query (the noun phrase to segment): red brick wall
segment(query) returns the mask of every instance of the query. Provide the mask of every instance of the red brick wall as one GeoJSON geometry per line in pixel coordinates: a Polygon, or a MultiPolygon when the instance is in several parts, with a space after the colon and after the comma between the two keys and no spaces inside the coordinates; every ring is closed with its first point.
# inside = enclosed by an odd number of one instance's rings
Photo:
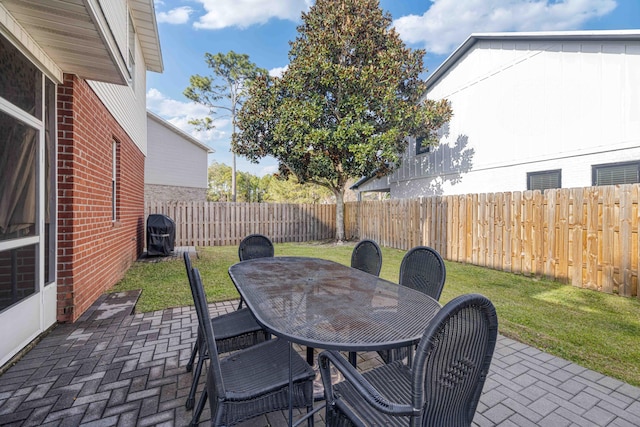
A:
{"type": "Polygon", "coordinates": [[[57,317],[60,322],[73,322],[106,290],[120,280],[133,261],[141,255],[144,245],[143,239],[144,213],[144,155],[119,125],[85,81],[74,75],[65,75],[64,84],[58,86],[58,261],[57,278],[58,292],[57,317]],[[117,222],[112,222],[112,145],[115,140],[118,145],[119,168],[117,172],[117,222]]]}

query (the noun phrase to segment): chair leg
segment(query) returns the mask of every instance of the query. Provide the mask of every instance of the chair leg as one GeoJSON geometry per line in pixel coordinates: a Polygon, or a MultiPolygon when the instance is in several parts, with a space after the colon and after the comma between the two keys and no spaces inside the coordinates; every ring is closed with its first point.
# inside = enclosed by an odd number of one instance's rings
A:
{"type": "Polygon", "coordinates": [[[314,348],[310,347],[307,347],[306,351],[306,355],[307,363],[311,366],[315,365],[314,364],[314,348]]]}
{"type": "Polygon", "coordinates": [[[188,410],[193,408],[195,400],[195,396],[200,375],[201,374],[204,361],[204,357],[201,356],[198,360],[195,371],[193,377],[192,383],[188,397],[184,407],[188,410]]]}
{"type": "Polygon", "coordinates": [[[349,361],[353,367],[357,367],[357,353],[355,352],[349,352],[349,361]]]}
{"type": "MultiPolygon", "coordinates": [[[[308,427],[314,427],[314,416],[312,415],[307,419],[307,423],[308,427]]],[[[307,407],[307,413],[313,412],[313,405],[307,407]]]]}
{"type": "MultiPolygon", "coordinates": [[[[190,425],[194,427],[197,427],[199,423],[199,419],[204,408],[204,406],[206,402],[208,394],[207,392],[206,385],[205,388],[198,401],[198,403],[194,411],[190,425]]],[[[212,420],[215,414],[211,414],[212,420]]]]}
{"type": "Polygon", "coordinates": [[[194,344],[194,345],[188,364],[186,365],[186,369],[187,373],[192,371],[194,362],[198,351],[199,345],[199,336],[194,344]]]}

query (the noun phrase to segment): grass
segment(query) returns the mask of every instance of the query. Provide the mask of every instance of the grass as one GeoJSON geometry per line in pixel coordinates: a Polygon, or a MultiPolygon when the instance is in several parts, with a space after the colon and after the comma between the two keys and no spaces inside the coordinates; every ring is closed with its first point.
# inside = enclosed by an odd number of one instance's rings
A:
{"type": "MultiPolygon", "coordinates": [[[[492,300],[498,312],[500,333],[521,342],[636,386],[640,386],[640,345],[637,340],[640,335],[640,301],[577,288],[551,281],[527,277],[458,263],[446,262],[447,278],[441,300],[443,304],[462,293],[480,293],[492,300]]],[[[136,263],[113,291],[143,289],[142,294],[136,309],[143,312],[193,304],[186,278],[183,261],[176,262],[136,263]]],[[[237,261],[237,247],[198,247],[198,258],[192,262],[201,272],[208,300],[213,302],[239,298],[228,274],[228,267],[237,261]]],[[[349,265],[353,244],[338,245],[315,242],[275,244],[275,256],[295,255],[324,258],[349,265]]],[[[397,283],[399,266],[405,251],[383,248],[383,264],[381,277],[397,283]]]]}

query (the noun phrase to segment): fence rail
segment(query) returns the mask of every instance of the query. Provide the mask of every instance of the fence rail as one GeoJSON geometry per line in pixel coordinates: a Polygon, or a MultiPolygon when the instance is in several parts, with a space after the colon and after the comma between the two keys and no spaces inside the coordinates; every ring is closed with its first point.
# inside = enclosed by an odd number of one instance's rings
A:
{"type": "Polygon", "coordinates": [[[640,211],[638,205],[640,184],[627,185],[548,190],[543,193],[539,191],[443,196],[414,199],[348,203],[345,209],[347,235],[374,239],[382,245],[407,250],[416,245],[428,245],[438,250],[445,259],[528,275],[543,276],[579,287],[628,296],[638,296],[638,282],[640,237],[638,231],[640,211]]]}
{"type": "Polygon", "coordinates": [[[165,214],[176,222],[176,246],[214,246],[237,245],[247,234],[260,233],[268,236],[275,242],[296,242],[329,239],[335,237],[335,205],[303,204],[234,203],[200,202],[147,202],[145,206],[145,218],[150,214],[165,214]]]}
{"type": "MultiPolygon", "coordinates": [[[[383,246],[406,250],[418,245],[428,245],[439,251],[445,259],[528,275],[542,276],[579,287],[628,296],[638,296],[638,282],[640,239],[638,231],[640,220],[639,198],[640,184],[628,185],[518,192],[440,196],[397,200],[352,202],[345,204],[345,233],[348,238],[373,239],[383,246]]],[[[293,242],[329,239],[335,237],[335,205],[189,202],[172,203],[148,203],[145,214],[160,213],[170,216],[176,223],[177,246],[195,245],[200,246],[237,245],[246,234],[259,233],[267,235],[275,242],[293,242]]]]}

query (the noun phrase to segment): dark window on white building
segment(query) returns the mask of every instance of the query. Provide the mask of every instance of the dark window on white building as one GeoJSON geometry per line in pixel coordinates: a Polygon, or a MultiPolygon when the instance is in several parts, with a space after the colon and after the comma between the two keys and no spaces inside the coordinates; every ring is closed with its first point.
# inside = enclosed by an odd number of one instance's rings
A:
{"type": "Polygon", "coordinates": [[[592,183],[594,186],[624,184],[640,183],[640,161],[636,161],[632,162],[615,163],[596,165],[592,166],[592,183]]]}
{"type": "Polygon", "coordinates": [[[543,191],[547,189],[561,188],[561,170],[560,169],[556,170],[552,170],[532,172],[527,173],[527,190],[539,190],[543,191]]]}

